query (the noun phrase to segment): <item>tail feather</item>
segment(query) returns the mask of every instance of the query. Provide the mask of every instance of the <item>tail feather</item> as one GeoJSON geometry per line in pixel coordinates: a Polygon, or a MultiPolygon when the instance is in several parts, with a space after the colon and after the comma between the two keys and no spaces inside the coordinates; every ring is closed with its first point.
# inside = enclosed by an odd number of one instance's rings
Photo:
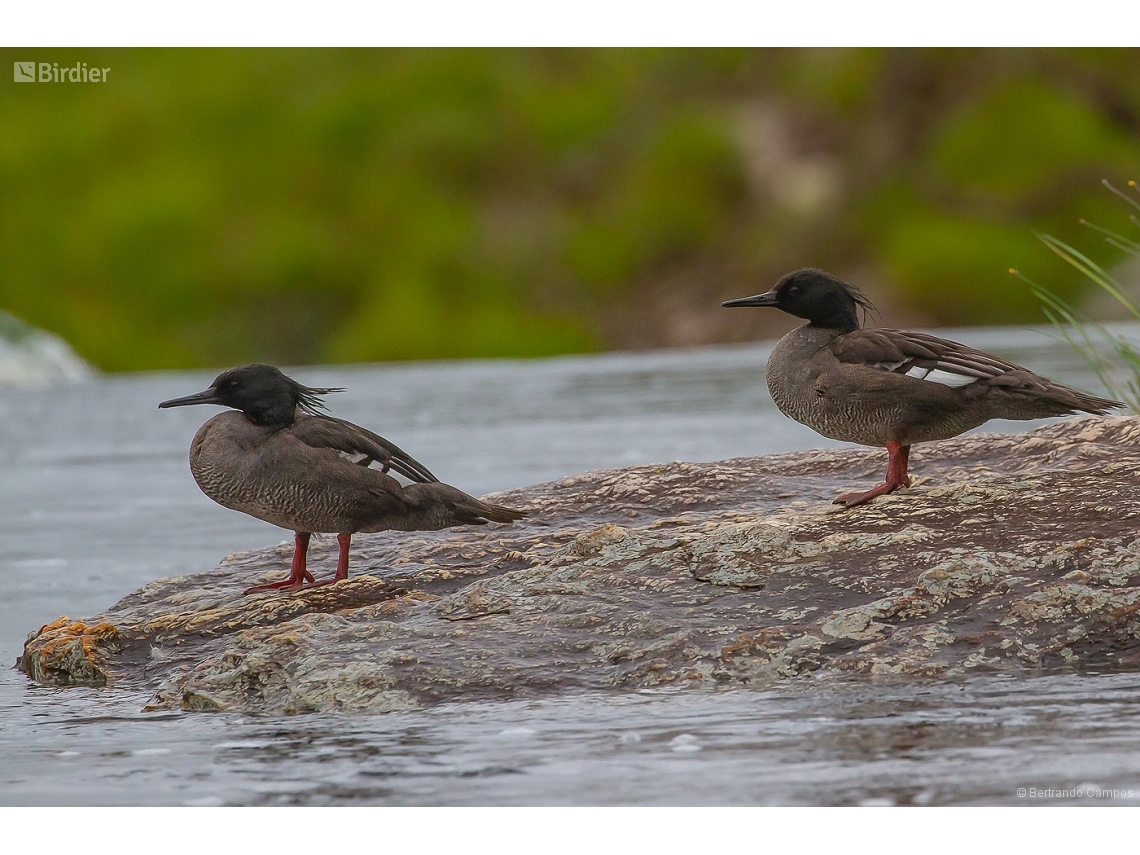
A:
{"type": "Polygon", "coordinates": [[[1082,399],[1079,410],[1096,415],[1106,415],[1110,410],[1123,408],[1125,404],[1121,402],[1113,400],[1100,398],[1094,396],[1081,394],[1082,399]]]}
{"type": "Polygon", "coordinates": [[[1096,415],[1104,415],[1114,409],[1118,409],[1125,406],[1122,402],[1098,397],[1064,385],[1051,383],[1049,390],[1057,404],[1066,408],[1068,413],[1084,412],[1096,415]]]}
{"type": "Polygon", "coordinates": [[[1100,416],[1125,405],[1120,402],[1095,396],[1050,380],[1024,369],[1012,371],[988,381],[986,386],[979,386],[979,393],[989,397],[991,408],[991,418],[1035,419],[1075,414],[1081,411],[1100,416]]]}
{"type": "Polygon", "coordinates": [[[448,484],[435,482],[413,484],[403,488],[402,495],[409,502],[411,513],[404,513],[393,527],[409,530],[429,530],[460,525],[483,525],[489,522],[508,523],[514,522],[527,515],[527,511],[502,506],[481,501],[448,484]]]}
{"type": "Polygon", "coordinates": [[[527,515],[527,511],[509,508],[504,506],[486,503],[469,496],[465,496],[466,501],[453,503],[451,508],[459,522],[455,524],[484,524],[488,522],[509,523],[517,521],[527,515]]]}

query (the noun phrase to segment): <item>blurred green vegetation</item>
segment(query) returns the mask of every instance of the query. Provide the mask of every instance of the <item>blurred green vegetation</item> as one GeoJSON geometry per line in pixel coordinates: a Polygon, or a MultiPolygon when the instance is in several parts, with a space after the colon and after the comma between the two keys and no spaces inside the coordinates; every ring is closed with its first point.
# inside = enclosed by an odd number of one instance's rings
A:
{"type": "Polygon", "coordinates": [[[24,50],[5,50],[5,67],[18,60],[110,67],[105,84],[0,84],[0,307],[67,338],[89,361],[111,370],[230,365],[257,359],[281,364],[474,356],[521,356],[736,339],[752,334],[733,313],[718,313],[719,299],[765,289],[784,271],[807,264],[832,269],[931,323],[960,324],[1039,321],[1037,299],[1005,272],[1012,266],[1051,283],[1060,298],[1076,301],[1090,284],[1040,247],[1033,231],[1046,231],[1091,249],[1106,266],[1118,260],[1076,226],[1077,217],[1107,223],[1116,212],[1097,183],[1140,175],[1140,50],[24,50]]]}

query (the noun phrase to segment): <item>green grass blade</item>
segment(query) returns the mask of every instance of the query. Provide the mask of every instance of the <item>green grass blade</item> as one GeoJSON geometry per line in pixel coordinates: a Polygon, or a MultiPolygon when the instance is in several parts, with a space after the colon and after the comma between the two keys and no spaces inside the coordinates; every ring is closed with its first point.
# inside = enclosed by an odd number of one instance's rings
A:
{"type": "Polygon", "coordinates": [[[1100,233],[1107,236],[1107,242],[1135,256],[1140,256],[1140,244],[1110,230],[1091,223],[1081,218],[1080,224],[1100,233]]]}
{"type": "Polygon", "coordinates": [[[1110,294],[1136,318],[1140,321],[1140,312],[1124,294],[1122,286],[1097,264],[1082,253],[1065,243],[1051,236],[1038,233],[1038,238],[1060,257],[1099,285],[1110,294]]]}
{"type": "MultiPolygon", "coordinates": [[[[1117,242],[1110,238],[1106,238],[1106,243],[1107,243],[1117,248],[1134,257],[1140,258],[1140,249],[1133,249],[1126,245],[1117,242]]],[[[1134,243],[1133,246],[1137,246],[1134,243]]]]}
{"type": "MultiPolygon", "coordinates": [[[[1140,211],[1140,203],[1127,194],[1112,185],[1107,179],[1103,179],[1101,183],[1109,190],[1120,198],[1140,211]]],[[[1129,180],[1128,185],[1140,192],[1135,181],[1129,180]]]]}
{"type": "Polygon", "coordinates": [[[1015,270],[1010,272],[1027,284],[1043,304],[1042,311],[1071,348],[1077,352],[1091,369],[1110,396],[1127,404],[1132,411],[1140,413],[1140,395],[1130,395],[1112,376],[1110,363],[1101,354],[1089,332],[1090,328],[1096,331],[1114,350],[1118,350],[1118,341],[1103,326],[1091,321],[1069,305],[1054,293],[1015,270]],[[1082,341],[1076,339],[1069,330],[1076,330],[1082,341]]]}
{"type": "MultiPolygon", "coordinates": [[[[1041,303],[1043,313],[1064,339],[1088,364],[1110,396],[1126,404],[1133,413],[1140,413],[1140,349],[1122,336],[1112,335],[1104,326],[1091,320],[1048,289],[1032,281],[1015,270],[1010,271],[1027,284],[1041,303]],[[1123,368],[1130,376],[1122,383],[1113,376],[1113,368],[1123,368]]],[[[1073,247],[1049,235],[1037,233],[1037,237],[1053,252],[1107,292],[1135,318],[1140,321],[1140,311],[1124,293],[1124,288],[1100,265],[1073,247]]],[[[1110,230],[1081,219],[1080,223],[1102,235],[1108,244],[1131,256],[1140,258],[1140,243],[1110,230]]],[[[1101,182],[1110,191],[1140,212],[1140,201],[1114,186],[1107,179],[1101,182]]],[[[1140,218],[1131,212],[1127,219],[1140,227],[1140,218]]],[[[1136,181],[1129,180],[1128,187],[1140,194],[1136,181]]]]}

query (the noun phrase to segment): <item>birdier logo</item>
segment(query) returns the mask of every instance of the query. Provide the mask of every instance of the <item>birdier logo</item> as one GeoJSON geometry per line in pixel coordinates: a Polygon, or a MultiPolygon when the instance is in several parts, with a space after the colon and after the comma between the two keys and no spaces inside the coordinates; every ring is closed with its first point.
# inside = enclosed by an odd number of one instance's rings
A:
{"type": "Polygon", "coordinates": [[[111,68],[88,67],[86,62],[78,62],[72,67],[60,67],[58,63],[17,62],[14,65],[14,82],[99,83],[107,82],[108,74],[111,68]]]}

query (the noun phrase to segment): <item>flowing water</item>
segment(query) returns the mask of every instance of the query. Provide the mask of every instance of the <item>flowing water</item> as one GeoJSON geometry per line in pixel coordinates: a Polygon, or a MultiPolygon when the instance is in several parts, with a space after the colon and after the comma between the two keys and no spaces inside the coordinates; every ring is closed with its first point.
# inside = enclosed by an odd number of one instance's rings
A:
{"type": "MultiPolygon", "coordinates": [[[[1140,675],[992,677],[912,685],[804,678],[766,691],[645,692],[624,696],[581,695],[541,701],[457,704],[381,716],[310,715],[282,718],[200,713],[141,713],[148,697],[111,690],[45,688],[9,667],[0,671],[0,804],[589,804],[1134,803],[1140,799],[1140,675]]],[[[762,374],[769,348],[753,346],[551,359],[297,369],[301,382],[347,388],[329,400],[334,414],[376,429],[431,467],[443,479],[477,495],[599,468],[678,459],[699,461],[836,445],[778,414],[767,394],[762,374]]],[[[0,562],[0,655],[13,662],[28,631],[63,614],[86,618],[152,578],[209,569],[229,552],[281,543],[289,533],[215,505],[198,492],[185,461],[190,438],[212,407],[157,411],[159,401],[205,388],[212,373],[184,372],[107,377],[39,390],[0,390],[0,562]]],[[[1095,392],[1096,381],[1069,347],[1036,330],[997,329],[949,334],[1095,392]]],[[[1024,430],[1033,424],[1002,422],[986,430],[1024,430]]]]}

